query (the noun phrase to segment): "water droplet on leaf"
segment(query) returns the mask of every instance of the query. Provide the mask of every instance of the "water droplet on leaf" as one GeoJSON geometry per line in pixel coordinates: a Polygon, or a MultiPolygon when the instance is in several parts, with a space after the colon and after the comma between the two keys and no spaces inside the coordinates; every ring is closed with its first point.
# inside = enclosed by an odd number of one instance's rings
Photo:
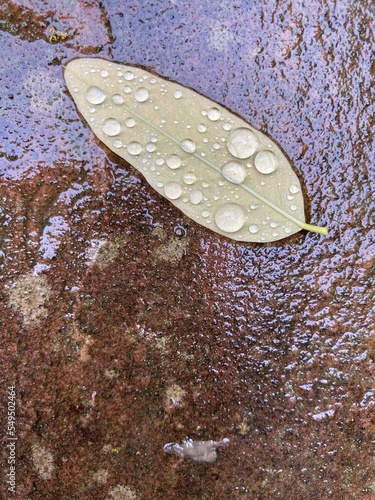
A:
{"type": "Polygon", "coordinates": [[[215,222],[219,229],[226,232],[231,233],[239,231],[243,226],[246,220],[244,212],[242,208],[237,204],[233,203],[229,203],[221,206],[217,211],[215,215],[215,222]]]}
{"type": "Polygon", "coordinates": [[[227,140],[227,148],[230,153],[235,157],[241,159],[249,158],[256,150],[258,146],[258,141],[254,133],[250,129],[244,128],[238,128],[231,132],[227,140]]]}
{"type": "Polygon", "coordinates": [[[182,193],[182,189],[179,183],[173,181],[168,183],[164,186],[164,191],[166,196],[170,199],[174,200],[179,198],[180,197],[182,193]]]}
{"type": "Polygon", "coordinates": [[[141,154],[142,148],[141,144],[135,141],[129,143],[126,149],[127,149],[128,153],[134,156],[141,154]]]}
{"type": "Polygon", "coordinates": [[[189,139],[185,139],[180,144],[180,146],[185,152],[190,153],[194,153],[196,149],[196,145],[195,142],[189,139]]]}
{"type": "Polygon", "coordinates": [[[229,162],[228,162],[223,166],[221,170],[224,177],[229,181],[233,183],[239,184],[243,182],[245,180],[246,176],[246,171],[244,166],[236,162],[232,161],[231,161],[229,162]]]}
{"type": "Polygon", "coordinates": [[[86,94],[86,98],[88,102],[95,105],[103,103],[106,97],[106,95],[103,90],[99,87],[95,86],[90,86],[87,90],[86,94]]]}
{"type": "Polygon", "coordinates": [[[276,169],[277,165],[277,159],[274,153],[270,151],[265,150],[263,151],[259,151],[255,157],[254,163],[255,167],[260,173],[265,174],[269,174],[273,173],[276,169]]]}
{"type": "Polygon", "coordinates": [[[140,103],[144,102],[148,99],[149,95],[149,93],[147,89],[143,87],[140,88],[135,91],[135,97],[136,101],[140,103]]]}
{"type": "Polygon", "coordinates": [[[111,137],[114,136],[118,135],[121,131],[121,126],[119,122],[115,119],[113,118],[109,118],[103,122],[102,130],[106,135],[111,137]]]}

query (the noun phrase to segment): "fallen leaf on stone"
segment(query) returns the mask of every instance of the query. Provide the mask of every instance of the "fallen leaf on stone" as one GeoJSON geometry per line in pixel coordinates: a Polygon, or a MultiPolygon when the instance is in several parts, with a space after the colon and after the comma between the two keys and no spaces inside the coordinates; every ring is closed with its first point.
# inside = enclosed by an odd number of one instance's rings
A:
{"type": "Polygon", "coordinates": [[[165,444],[163,449],[167,453],[175,455],[182,459],[187,458],[197,461],[211,463],[216,461],[217,457],[216,448],[225,446],[229,443],[229,439],[225,438],[220,441],[207,440],[209,441],[194,441],[191,439],[184,440],[181,445],[174,442],[165,444]]]}
{"type": "Polygon", "coordinates": [[[222,106],[192,90],[136,67],[120,64],[97,58],[80,58],[68,63],[64,71],[67,86],[79,110],[98,138],[108,147],[142,173],[151,186],[197,223],[234,240],[250,242],[269,242],[284,238],[303,229],[326,234],[327,229],[305,223],[304,204],[300,182],[280,148],[268,137],[222,106]]]}

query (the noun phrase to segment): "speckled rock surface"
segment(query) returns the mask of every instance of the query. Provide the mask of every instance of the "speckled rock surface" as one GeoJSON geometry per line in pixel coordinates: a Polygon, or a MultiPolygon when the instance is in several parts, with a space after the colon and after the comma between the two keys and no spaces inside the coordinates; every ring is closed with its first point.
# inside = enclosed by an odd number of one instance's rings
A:
{"type": "Polygon", "coordinates": [[[375,183],[373,58],[375,9],[372,0],[359,2],[314,0],[283,2],[218,1],[96,2],[18,1],[0,3],[0,22],[2,50],[0,115],[1,267],[1,437],[7,445],[7,387],[16,387],[16,494],[7,491],[9,447],[1,448],[1,485],[3,498],[42,499],[237,499],[375,499],[374,338],[375,183]],[[308,219],[330,228],[328,237],[302,232],[274,244],[239,244],[210,232],[190,221],[151,189],[129,165],[102,146],[81,119],[64,86],[63,65],[73,57],[93,55],[144,66],[204,94],[236,112],[281,144],[303,185],[308,219]],[[203,463],[166,454],[162,447],[169,442],[180,442],[188,437],[198,441],[230,439],[214,463],[203,463]]]}

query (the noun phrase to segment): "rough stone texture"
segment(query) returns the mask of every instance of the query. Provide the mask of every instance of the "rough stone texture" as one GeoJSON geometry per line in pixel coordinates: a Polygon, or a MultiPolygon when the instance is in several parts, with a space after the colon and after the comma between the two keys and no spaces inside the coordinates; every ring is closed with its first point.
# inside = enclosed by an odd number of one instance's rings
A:
{"type": "MultiPolygon", "coordinates": [[[[278,499],[375,499],[374,424],[374,333],[375,180],[373,59],[375,10],[372,0],[362,2],[323,0],[269,2],[190,0],[71,2],[14,0],[0,3],[0,36],[2,47],[0,114],[1,362],[1,423],[6,421],[7,385],[17,386],[17,498],[28,499],[278,499]],[[131,167],[100,145],[80,118],[64,86],[62,64],[85,53],[144,66],[193,88],[229,107],[276,140],[291,159],[303,183],[309,221],[330,226],[329,237],[303,232],[272,245],[238,244],[198,227],[152,190],[131,167]],[[231,440],[213,465],[182,460],[162,452],[165,442],[180,442],[187,436],[195,440],[231,440]],[[172,387],[178,388],[179,399],[169,396],[172,387]]],[[[2,447],[2,497],[12,498],[6,491],[7,449],[2,447]]]]}

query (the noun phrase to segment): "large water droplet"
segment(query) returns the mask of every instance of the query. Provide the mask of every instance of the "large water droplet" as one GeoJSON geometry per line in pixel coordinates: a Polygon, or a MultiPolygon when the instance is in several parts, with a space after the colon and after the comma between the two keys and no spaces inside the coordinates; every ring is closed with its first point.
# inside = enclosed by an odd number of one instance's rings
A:
{"type": "Polygon", "coordinates": [[[207,126],[203,124],[199,124],[197,127],[197,130],[202,133],[205,132],[206,132],[207,128],[207,126]]]}
{"type": "Polygon", "coordinates": [[[115,119],[113,118],[109,118],[103,122],[102,131],[108,136],[114,136],[118,135],[121,131],[121,126],[119,122],[115,119]]]}
{"type": "Polygon", "coordinates": [[[277,158],[275,154],[267,150],[259,151],[255,157],[254,163],[255,167],[260,173],[265,174],[271,174],[276,170],[277,166],[277,158]]]}
{"type": "Polygon", "coordinates": [[[216,108],[210,108],[207,113],[207,117],[212,121],[216,121],[220,119],[221,115],[220,110],[216,108]]]}
{"type": "Polygon", "coordinates": [[[94,104],[100,104],[105,101],[106,95],[102,89],[96,86],[90,86],[87,91],[86,94],[86,98],[89,103],[94,104]]]}
{"type": "Polygon", "coordinates": [[[215,220],[217,227],[223,231],[230,233],[236,232],[242,228],[245,222],[246,218],[243,209],[237,204],[233,203],[229,203],[221,206],[217,211],[215,215],[215,220]]]}
{"type": "Polygon", "coordinates": [[[182,189],[179,183],[173,181],[168,183],[164,186],[164,191],[166,196],[170,199],[177,199],[180,197],[182,193],[182,189]]]}
{"type": "Polygon", "coordinates": [[[180,167],[182,163],[182,161],[180,157],[178,155],[172,154],[167,158],[166,162],[169,168],[174,169],[176,169],[180,167]]]}
{"type": "Polygon", "coordinates": [[[291,184],[293,185],[290,185],[289,190],[292,194],[295,194],[299,192],[300,190],[299,186],[295,184],[291,184]]]}
{"type": "Polygon", "coordinates": [[[192,172],[186,172],[183,176],[183,180],[186,184],[190,185],[194,183],[197,179],[196,175],[192,172]]]}
{"type": "Polygon", "coordinates": [[[125,125],[130,128],[134,127],[136,123],[134,118],[130,117],[131,118],[127,118],[125,122],[125,125]]]}
{"type": "Polygon", "coordinates": [[[222,175],[229,181],[233,183],[240,184],[245,180],[246,176],[246,171],[243,165],[233,161],[228,161],[221,169],[222,175]]]}
{"type": "Polygon", "coordinates": [[[128,143],[127,149],[128,153],[134,156],[141,154],[142,148],[141,144],[135,141],[128,143]]]}
{"type": "Polygon", "coordinates": [[[145,87],[141,87],[137,89],[135,93],[135,97],[136,101],[140,103],[145,102],[148,98],[149,96],[149,92],[148,91],[145,87]]]}
{"type": "Polygon", "coordinates": [[[203,194],[200,190],[196,189],[194,189],[190,194],[190,200],[192,204],[196,205],[200,203],[203,199],[203,194]]]}
{"type": "Polygon", "coordinates": [[[255,224],[253,224],[248,227],[250,228],[248,228],[250,233],[254,234],[258,232],[259,231],[259,227],[255,224]]]}
{"type": "Polygon", "coordinates": [[[117,105],[122,105],[124,101],[124,99],[122,95],[118,94],[114,94],[112,97],[112,101],[117,105]]]}
{"type": "Polygon", "coordinates": [[[185,139],[180,144],[180,146],[185,152],[190,153],[194,153],[196,149],[196,145],[195,142],[189,139],[185,139]]]}
{"type": "Polygon", "coordinates": [[[227,148],[230,153],[237,158],[242,159],[249,158],[256,150],[258,145],[258,141],[254,133],[250,130],[246,128],[238,128],[231,132],[227,140],[227,148]]]}
{"type": "Polygon", "coordinates": [[[129,71],[127,71],[124,76],[126,80],[130,81],[131,80],[135,77],[134,76],[133,72],[129,71]]]}

